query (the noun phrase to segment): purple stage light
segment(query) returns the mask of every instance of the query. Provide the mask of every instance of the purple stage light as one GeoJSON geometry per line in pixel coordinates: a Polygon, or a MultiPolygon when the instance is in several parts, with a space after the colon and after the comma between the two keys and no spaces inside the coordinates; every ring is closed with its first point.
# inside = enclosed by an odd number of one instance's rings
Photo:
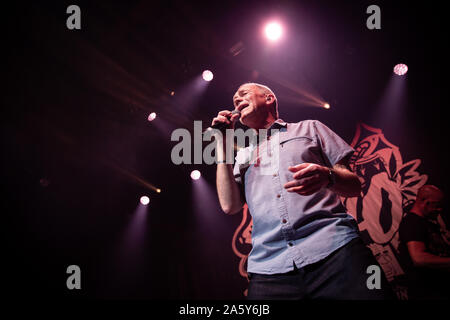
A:
{"type": "Polygon", "coordinates": [[[282,27],[279,23],[275,22],[270,22],[265,26],[264,31],[265,35],[269,40],[274,42],[275,41],[279,40],[281,37],[283,32],[283,28],[282,27]]]}
{"type": "Polygon", "coordinates": [[[198,180],[201,176],[201,175],[200,171],[196,170],[193,170],[191,173],[191,178],[194,180],[198,180]]]}
{"type": "Polygon", "coordinates": [[[143,205],[148,205],[150,201],[149,197],[145,196],[142,196],[140,199],[140,203],[143,205]]]}
{"type": "Polygon", "coordinates": [[[148,117],[148,121],[152,121],[156,118],[156,114],[157,113],[154,112],[150,113],[148,117]]]}
{"type": "Polygon", "coordinates": [[[213,78],[213,73],[209,70],[205,70],[204,72],[203,70],[202,76],[205,81],[211,81],[213,78]]]}
{"type": "Polygon", "coordinates": [[[400,76],[401,76],[407,73],[408,69],[408,68],[406,64],[397,64],[394,68],[394,73],[400,76]]]}

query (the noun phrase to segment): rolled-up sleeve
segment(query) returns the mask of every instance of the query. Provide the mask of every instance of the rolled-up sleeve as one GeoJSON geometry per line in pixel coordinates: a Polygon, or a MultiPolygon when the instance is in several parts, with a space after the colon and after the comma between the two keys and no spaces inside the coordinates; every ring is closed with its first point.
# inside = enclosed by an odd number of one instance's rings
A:
{"type": "Polygon", "coordinates": [[[246,169],[248,166],[247,160],[249,150],[245,148],[238,151],[238,152],[235,158],[235,164],[233,170],[234,179],[238,185],[239,188],[242,195],[243,199],[245,199],[245,181],[244,177],[246,169]]]}
{"type": "Polygon", "coordinates": [[[316,133],[316,137],[318,142],[321,146],[323,153],[327,160],[330,167],[332,167],[337,163],[343,159],[349,157],[353,154],[354,150],[351,146],[346,143],[345,141],[329,128],[321,122],[316,120],[313,124],[316,133]]]}
{"type": "Polygon", "coordinates": [[[236,162],[234,166],[233,172],[234,178],[237,184],[242,185],[242,180],[240,171],[239,166],[240,165],[236,162]]]}

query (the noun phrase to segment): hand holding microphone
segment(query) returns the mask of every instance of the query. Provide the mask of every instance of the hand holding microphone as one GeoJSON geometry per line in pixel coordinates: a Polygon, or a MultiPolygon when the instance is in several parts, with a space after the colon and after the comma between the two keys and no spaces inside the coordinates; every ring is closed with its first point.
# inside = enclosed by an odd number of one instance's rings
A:
{"type": "Polygon", "coordinates": [[[228,111],[230,110],[223,110],[218,113],[218,114],[213,120],[210,128],[215,129],[217,129],[221,131],[225,131],[227,129],[234,129],[234,125],[236,121],[240,118],[240,111],[238,110],[228,111]]]}
{"type": "MultiPolygon", "coordinates": [[[[212,121],[211,125],[205,132],[213,129],[220,130],[224,134],[227,129],[234,129],[234,125],[236,120],[240,119],[240,111],[238,110],[228,111],[230,110],[221,110],[218,114],[212,121]]],[[[222,148],[217,149],[218,162],[216,163],[224,163],[225,159],[227,159],[226,154],[227,147],[226,138],[222,136],[218,140],[223,142],[218,146],[222,145],[222,148]]]]}

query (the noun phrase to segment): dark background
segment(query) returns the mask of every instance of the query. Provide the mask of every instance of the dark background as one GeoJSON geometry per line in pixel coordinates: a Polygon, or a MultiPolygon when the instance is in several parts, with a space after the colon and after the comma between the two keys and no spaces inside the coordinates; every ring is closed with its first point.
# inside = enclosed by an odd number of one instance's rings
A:
{"type": "Polygon", "coordinates": [[[428,182],[441,187],[448,195],[447,88],[448,37],[444,8],[432,2],[386,1],[225,1],[194,2],[177,1],[44,1],[7,5],[2,11],[3,68],[2,121],[3,216],[2,285],[11,297],[203,299],[240,299],[248,282],[238,274],[238,259],[231,250],[231,238],[242,217],[221,215],[215,196],[215,167],[204,165],[173,165],[169,154],[176,143],[170,141],[170,132],[176,128],[193,129],[193,120],[201,120],[208,124],[218,111],[231,106],[231,98],[240,84],[249,81],[264,83],[274,90],[279,100],[281,118],[289,122],[318,118],[350,143],[359,121],[382,129],[388,140],[399,147],[405,160],[422,159],[419,172],[429,175],[428,182]],[[143,224],[143,238],[134,253],[121,255],[127,228],[133,220],[140,196],[146,194],[151,198],[143,224]],[[382,99],[393,76],[392,67],[401,61],[409,67],[399,99],[394,102],[382,99]],[[278,16],[288,30],[279,45],[269,46],[260,34],[264,21],[278,16]],[[295,93],[285,83],[318,95],[331,104],[331,110],[327,110],[294,101],[295,93]],[[82,291],[69,291],[66,287],[66,267],[73,263],[82,269],[82,291]],[[372,4],[380,5],[382,30],[368,30],[366,8],[372,4]],[[209,188],[202,202],[188,175],[194,168],[200,170],[209,188]],[[71,3],[81,7],[81,30],[68,30],[66,9],[71,3]],[[191,85],[204,69],[212,69],[215,79],[198,95],[191,85]],[[162,189],[160,194],[146,188],[123,170],[162,189]],[[234,56],[229,49],[240,41],[244,50],[234,56]],[[146,119],[151,111],[157,112],[157,119],[150,123],[146,119]],[[49,186],[43,186],[40,179],[47,179],[49,186]]]}

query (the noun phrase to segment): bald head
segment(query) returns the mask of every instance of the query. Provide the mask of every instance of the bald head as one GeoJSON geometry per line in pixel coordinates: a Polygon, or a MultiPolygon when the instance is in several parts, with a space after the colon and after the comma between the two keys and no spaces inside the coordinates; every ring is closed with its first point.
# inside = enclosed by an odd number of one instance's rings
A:
{"type": "Polygon", "coordinates": [[[273,91],[267,86],[262,84],[250,82],[241,85],[240,88],[249,86],[255,88],[260,92],[266,95],[269,95],[273,97],[273,104],[272,111],[273,115],[277,120],[279,117],[278,108],[278,104],[277,99],[273,91]]]}
{"type": "Polygon", "coordinates": [[[443,208],[443,204],[444,196],[443,192],[435,186],[431,185],[423,185],[418,191],[416,201],[411,211],[412,211],[420,215],[425,217],[442,212],[443,208]]]}
{"type": "Polygon", "coordinates": [[[444,195],[442,191],[437,187],[433,185],[424,185],[418,190],[417,197],[417,201],[425,202],[426,201],[439,201],[443,199],[444,195]]]}

